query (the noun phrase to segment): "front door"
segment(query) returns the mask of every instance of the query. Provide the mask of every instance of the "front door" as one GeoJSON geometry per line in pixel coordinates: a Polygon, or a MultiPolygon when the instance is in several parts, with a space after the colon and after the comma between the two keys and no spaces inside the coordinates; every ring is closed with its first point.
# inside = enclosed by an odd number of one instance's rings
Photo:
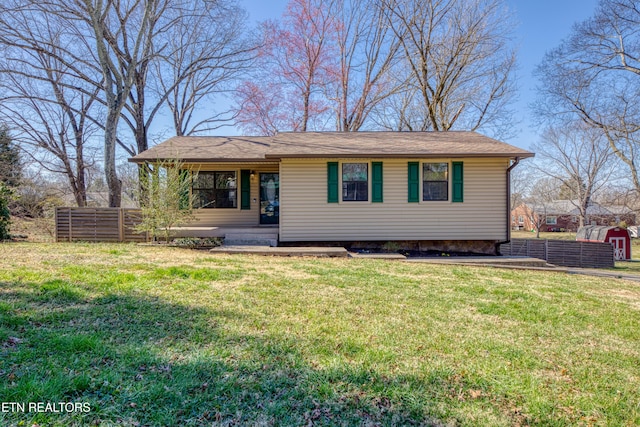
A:
{"type": "Polygon", "coordinates": [[[279,224],[279,173],[260,173],[260,224],[279,224]]]}

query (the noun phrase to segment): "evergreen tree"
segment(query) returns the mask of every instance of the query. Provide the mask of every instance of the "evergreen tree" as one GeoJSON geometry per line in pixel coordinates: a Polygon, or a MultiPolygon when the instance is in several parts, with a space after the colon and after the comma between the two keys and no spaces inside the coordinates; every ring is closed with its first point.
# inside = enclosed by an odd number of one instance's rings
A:
{"type": "Polygon", "coordinates": [[[12,191],[0,180],[0,241],[6,240],[10,239],[10,213],[8,204],[10,199],[12,195],[12,191]]]}
{"type": "Polygon", "coordinates": [[[0,182],[4,183],[6,186],[14,188],[18,186],[21,176],[21,168],[19,151],[13,142],[8,130],[5,126],[0,126],[0,182]]]}

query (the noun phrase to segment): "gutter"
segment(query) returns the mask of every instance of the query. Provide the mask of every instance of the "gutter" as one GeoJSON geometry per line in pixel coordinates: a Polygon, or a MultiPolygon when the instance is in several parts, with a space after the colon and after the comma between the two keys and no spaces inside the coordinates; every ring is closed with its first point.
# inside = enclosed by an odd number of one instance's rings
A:
{"type": "Polygon", "coordinates": [[[511,177],[510,172],[519,164],[521,157],[516,156],[513,163],[506,169],[506,182],[507,186],[506,197],[506,217],[507,221],[506,232],[507,239],[504,241],[500,241],[495,244],[497,254],[500,255],[500,245],[510,243],[511,239],[511,207],[510,203],[511,191],[511,177]]]}

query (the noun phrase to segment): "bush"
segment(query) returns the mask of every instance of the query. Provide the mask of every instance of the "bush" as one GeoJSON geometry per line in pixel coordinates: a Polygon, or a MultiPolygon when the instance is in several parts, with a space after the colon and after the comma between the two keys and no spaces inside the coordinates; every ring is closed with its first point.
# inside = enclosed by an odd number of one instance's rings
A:
{"type": "Polygon", "coordinates": [[[149,232],[155,242],[159,236],[163,237],[165,242],[169,242],[171,228],[194,221],[195,217],[193,213],[193,196],[190,191],[192,175],[196,173],[186,168],[183,162],[179,160],[163,160],[148,166],[148,173],[142,174],[140,182],[140,194],[139,198],[142,212],[142,221],[135,229],[140,232],[149,232]]]}
{"type": "Polygon", "coordinates": [[[400,250],[400,246],[398,242],[393,241],[389,241],[382,245],[382,252],[389,253],[395,253],[399,251],[400,250]]]}
{"type": "Polygon", "coordinates": [[[178,238],[173,240],[171,244],[174,246],[194,249],[201,248],[209,248],[221,246],[222,242],[220,238],[204,238],[188,237],[183,238],[178,238]]]}
{"type": "Polygon", "coordinates": [[[2,241],[10,239],[10,224],[11,220],[9,206],[10,199],[12,198],[13,193],[11,189],[7,187],[4,183],[0,182],[0,241],[2,241]]]}

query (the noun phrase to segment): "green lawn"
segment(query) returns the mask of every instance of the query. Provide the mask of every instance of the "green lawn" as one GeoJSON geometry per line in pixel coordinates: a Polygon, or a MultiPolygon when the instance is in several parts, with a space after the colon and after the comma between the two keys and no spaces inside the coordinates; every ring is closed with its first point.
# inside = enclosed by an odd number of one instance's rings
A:
{"type": "Polygon", "coordinates": [[[545,272],[519,271],[370,260],[286,258],[214,255],[204,252],[131,245],[0,243],[0,402],[58,402],[89,403],[90,412],[69,414],[0,412],[0,425],[50,426],[87,425],[159,426],[250,425],[419,425],[454,426],[573,425],[640,426],[640,286],[636,283],[545,272]]]}
{"type": "MultiPolygon", "coordinates": [[[[576,232],[541,232],[539,239],[562,240],[576,240],[576,232]]],[[[519,231],[511,231],[511,238],[518,239],[536,239],[536,233],[534,232],[521,230],[519,231]]]]}

